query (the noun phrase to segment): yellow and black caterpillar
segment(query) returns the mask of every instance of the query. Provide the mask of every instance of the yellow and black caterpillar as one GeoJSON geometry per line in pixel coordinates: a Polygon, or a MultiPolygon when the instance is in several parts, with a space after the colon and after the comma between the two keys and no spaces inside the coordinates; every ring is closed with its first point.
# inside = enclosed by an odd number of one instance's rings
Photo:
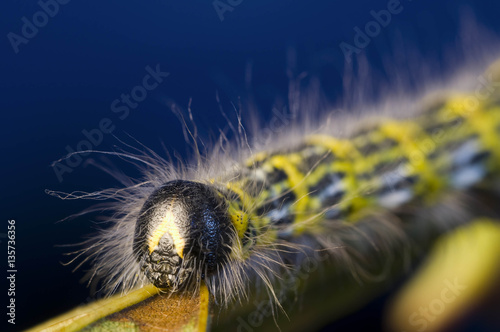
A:
{"type": "MultiPolygon", "coordinates": [[[[326,253],[326,264],[336,264],[362,279],[371,275],[369,252],[375,250],[382,260],[390,260],[388,256],[411,247],[411,251],[425,250],[433,239],[447,230],[480,217],[498,219],[500,211],[497,205],[500,186],[500,100],[494,75],[486,75],[489,82],[472,92],[448,92],[424,106],[416,114],[369,119],[338,137],[325,127],[273,149],[255,152],[251,149],[232,158],[222,144],[209,156],[198,156],[198,165],[174,167],[153,152],[115,153],[143,165],[145,178],[139,181],[125,177],[120,178],[126,187],[122,189],[111,189],[83,195],[91,199],[117,199],[112,227],[105,230],[83,251],[95,263],[90,278],[103,279],[106,291],[127,290],[151,283],[158,288],[172,292],[197,290],[203,282],[218,304],[226,305],[247,299],[250,290],[263,286],[271,300],[281,305],[276,287],[277,281],[285,275],[294,277],[294,271],[309,257],[318,252],[326,253]]],[[[82,197],[69,194],[66,198],[82,197]]]]}
{"type": "Polygon", "coordinates": [[[498,144],[500,133],[500,107],[492,100],[470,104],[478,99],[472,95],[453,96],[412,119],[382,121],[368,129],[364,128],[349,138],[339,139],[325,135],[306,136],[301,144],[286,151],[262,152],[247,161],[245,165],[229,176],[234,180],[214,179],[203,182],[176,180],[165,183],[149,197],[141,211],[135,229],[134,252],[143,272],[156,287],[177,289],[189,282],[208,278],[211,292],[216,295],[222,288],[225,297],[236,281],[248,277],[256,266],[247,262],[256,253],[271,249],[275,250],[301,242],[300,237],[313,235],[319,243],[315,249],[322,249],[333,226],[361,222],[373,208],[395,211],[411,202],[419,202],[424,209],[446,193],[455,190],[467,190],[480,182],[494,184],[500,168],[500,151],[498,144]],[[220,281],[225,278],[229,279],[222,287],[220,281]],[[242,271],[235,271],[235,266],[241,265],[242,271]]]}

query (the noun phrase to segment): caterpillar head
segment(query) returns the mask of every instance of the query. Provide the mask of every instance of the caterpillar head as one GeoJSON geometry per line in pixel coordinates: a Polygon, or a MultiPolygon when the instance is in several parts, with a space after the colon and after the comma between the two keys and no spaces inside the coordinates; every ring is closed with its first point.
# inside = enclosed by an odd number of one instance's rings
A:
{"type": "Polygon", "coordinates": [[[150,281],[157,287],[175,290],[182,288],[198,279],[214,274],[220,266],[226,263],[231,249],[232,236],[234,230],[228,211],[227,203],[216,190],[205,184],[182,180],[177,180],[166,183],[150,195],[143,206],[136,224],[133,250],[142,270],[150,281]]]}

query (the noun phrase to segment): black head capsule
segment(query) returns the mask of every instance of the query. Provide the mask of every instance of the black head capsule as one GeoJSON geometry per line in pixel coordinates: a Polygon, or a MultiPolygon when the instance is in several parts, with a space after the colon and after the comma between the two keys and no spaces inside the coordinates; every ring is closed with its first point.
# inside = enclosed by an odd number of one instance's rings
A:
{"type": "Polygon", "coordinates": [[[217,271],[218,266],[225,264],[229,255],[234,228],[229,215],[227,203],[216,190],[205,184],[182,180],[175,180],[167,183],[151,194],[143,206],[136,224],[133,250],[140,265],[141,269],[152,283],[159,288],[179,289],[196,280],[212,274],[217,271]]]}

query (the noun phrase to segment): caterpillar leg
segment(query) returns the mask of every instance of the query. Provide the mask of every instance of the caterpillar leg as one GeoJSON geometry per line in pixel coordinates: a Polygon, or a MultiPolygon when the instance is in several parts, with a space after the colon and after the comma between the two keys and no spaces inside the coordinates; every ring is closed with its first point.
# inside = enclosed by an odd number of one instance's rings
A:
{"type": "Polygon", "coordinates": [[[439,239],[431,253],[428,259],[413,278],[394,299],[388,310],[388,324],[393,331],[440,331],[457,322],[487,297],[489,291],[497,286],[500,273],[500,221],[482,218],[455,230],[439,239]]]}

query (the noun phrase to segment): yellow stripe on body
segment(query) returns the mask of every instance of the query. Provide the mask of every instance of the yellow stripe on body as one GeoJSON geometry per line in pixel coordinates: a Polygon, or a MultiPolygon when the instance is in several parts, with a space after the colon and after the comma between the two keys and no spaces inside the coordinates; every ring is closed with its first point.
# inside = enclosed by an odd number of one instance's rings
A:
{"type": "MultiPolygon", "coordinates": [[[[304,175],[298,169],[295,164],[301,160],[300,156],[296,154],[290,155],[275,155],[270,158],[269,163],[275,168],[281,170],[287,174],[287,183],[290,189],[287,190],[292,190],[296,197],[297,201],[292,205],[293,207],[291,212],[295,215],[294,224],[299,223],[307,218],[306,213],[310,198],[308,196],[308,189],[304,181],[304,175]]],[[[299,225],[297,229],[300,233],[301,226],[299,225]]]]}
{"type": "Polygon", "coordinates": [[[150,255],[158,245],[160,240],[165,233],[168,233],[173,239],[176,251],[179,257],[183,258],[183,252],[185,245],[185,239],[181,235],[179,229],[174,221],[175,217],[173,213],[172,208],[170,207],[162,221],[154,231],[152,235],[149,239],[149,249],[150,255]]]}
{"type": "Polygon", "coordinates": [[[339,139],[326,135],[311,135],[306,138],[306,144],[321,146],[332,152],[335,157],[335,159],[332,164],[332,168],[337,171],[346,173],[345,180],[342,181],[345,185],[346,195],[340,204],[344,208],[348,203],[351,207],[352,211],[357,211],[370,204],[368,199],[367,199],[359,194],[363,191],[364,186],[361,185],[356,176],[360,169],[366,167],[366,163],[351,141],[347,140],[339,139]]]}
{"type": "Polygon", "coordinates": [[[500,125],[500,108],[495,108],[495,110],[487,113],[484,113],[480,116],[474,116],[471,120],[471,125],[475,128],[480,132],[480,140],[483,145],[493,156],[493,165],[491,165],[492,169],[498,169],[500,166],[500,147],[499,143],[500,139],[500,134],[498,130],[498,126],[500,125]]]}
{"type": "Polygon", "coordinates": [[[229,201],[229,208],[228,212],[231,218],[232,223],[236,229],[239,239],[243,239],[245,233],[248,228],[248,225],[252,215],[244,211],[251,211],[251,207],[255,205],[254,201],[251,196],[242,189],[241,182],[229,182],[225,187],[238,195],[240,199],[242,206],[244,210],[241,210],[239,206],[233,202],[229,201]]]}
{"type": "Polygon", "coordinates": [[[259,152],[254,155],[246,161],[246,165],[247,167],[251,167],[255,165],[255,163],[257,163],[263,161],[269,156],[268,152],[264,151],[260,152],[259,152]]]}
{"type": "Polygon", "coordinates": [[[436,192],[445,185],[438,175],[433,164],[429,163],[428,155],[435,150],[436,144],[427,135],[418,124],[413,121],[390,121],[381,125],[379,129],[382,134],[398,142],[399,146],[409,163],[406,168],[410,175],[417,175],[422,177],[423,181],[418,181],[415,185],[415,190],[417,194],[425,194],[426,198],[432,198],[431,194],[436,192]]]}
{"type": "Polygon", "coordinates": [[[250,225],[256,230],[266,226],[269,222],[269,218],[262,217],[258,217],[253,213],[263,202],[268,191],[262,191],[258,197],[253,197],[244,190],[244,179],[243,181],[229,182],[226,186],[227,188],[235,193],[239,196],[240,201],[229,201],[229,207],[228,211],[232,223],[236,230],[239,240],[235,245],[231,253],[231,258],[241,261],[249,257],[250,253],[247,249],[256,244],[265,244],[272,243],[276,238],[276,232],[268,230],[267,232],[261,233],[257,231],[258,235],[256,238],[249,239],[250,241],[244,247],[243,240],[250,225]],[[241,203],[243,209],[242,210],[238,203],[241,203]]]}
{"type": "Polygon", "coordinates": [[[231,202],[228,211],[232,222],[236,229],[239,238],[242,239],[248,227],[249,218],[248,214],[241,210],[231,202]]]}
{"type": "Polygon", "coordinates": [[[226,186],[227,188],[237,194],[240,198],[244,208],[248,210],[253,204],[254,203],[250,195],[248,194],[243,190],[240,182],[228,182],[226,186]]]}
{"type": "Polygon", "coordinates": [[[449,101],[447,105],[451,112],[466,119],[473,131],[479,135],[479,139],[483,147],[492,153],[494,159],[491,167],[494,169],[500,167],[500,152],[499,143],[500,135],[499,131],[500,119],[500,109],[498,106],[494,106],[490,109],[486,110],[484,107],[484,103],[480,103],[475,96],[469,96],[456,96],[449,101]],[[473,103],[473,99],[477,101],[477,103],[473,103]]]}
{"type": "Polygon", "coordinates": [[[339,139],[326,135],[311,135],[306,138],[306,143],[313,145],[317,145],[325,147],[332,151],[336,156],[343,159],[355,157],[359,156],[359,153],[353,145],[351,141],[347,140],[339,139]]]}
{"type": "MultiPolygon", "coordinates": [[[[331,164],[322,163],[318,165],[312,170],[305,180],[308,188],[318,185],[321,180],[328,174],[334,172],[331,164]]],[[[316,211],[321,207],[321,203],[320,199],[316,196],[314,192],[310,191],[309,202],[309,206],[312,211],[316,211]]]]}

